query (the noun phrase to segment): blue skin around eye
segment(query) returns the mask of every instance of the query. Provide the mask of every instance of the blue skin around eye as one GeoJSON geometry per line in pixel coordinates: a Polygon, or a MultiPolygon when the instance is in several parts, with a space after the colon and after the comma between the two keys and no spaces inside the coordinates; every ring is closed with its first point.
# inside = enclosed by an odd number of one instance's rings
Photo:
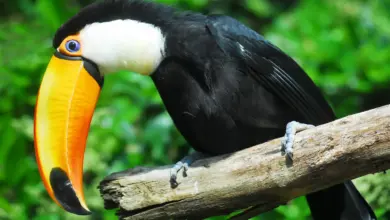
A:
{"type": "Polygon", "coordinates": [[[66,45],[66,49],[70,52],[75,53],[73,52],[78,52],[80,49],[80,44],[79,42],[74,40],[71,40],[67,42],[66,45]],[[72,44],[74,44],[72,43],[76,44],[76,47],[71,49],[70,46],[72,44]]]}

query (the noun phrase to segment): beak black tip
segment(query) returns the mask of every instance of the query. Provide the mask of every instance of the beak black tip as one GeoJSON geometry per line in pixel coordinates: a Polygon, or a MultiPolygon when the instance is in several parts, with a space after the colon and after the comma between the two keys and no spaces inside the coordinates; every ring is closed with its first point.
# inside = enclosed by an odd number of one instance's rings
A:
{"type": "Polygon", "coordinates": [[[50,183],[53,190],[55,196],[57,200],[66,211],[79,215],[88,215],[92,214],[91,212],[87,210],[81,205],[79,200],[67,175],[65,171],[64,171],[60,168],[54,168],[51,170],[50,177],[50,183]]]}
{"type": "Polygon", "coordinates": [[[62,204],[64,209],[69,212],[74,214],[81,215],[90,215],[93,213],[89,211],[80,206],[79,207],[71,206],[63,205],[65,204],[61,203],[62,204]]]}

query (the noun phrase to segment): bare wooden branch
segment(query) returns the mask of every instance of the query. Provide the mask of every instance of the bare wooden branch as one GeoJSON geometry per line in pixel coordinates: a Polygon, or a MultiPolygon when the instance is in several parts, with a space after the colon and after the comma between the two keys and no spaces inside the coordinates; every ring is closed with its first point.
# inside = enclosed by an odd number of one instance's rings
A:
{"type": "Polygon", "coordinates": [[[294,163],[290,166],[286,164],[286,158],[280,154],[280,139],[273,140],[263,144],[231,154],[200,160],[191,166],[187,177],[178,176],[179,187],[172,189],[169,180],[169,166],[154,168],[138,168],[114,174],[108,177],[101,183],[100,188],[107,209],[114,209],[119,208],[118,215],[125,219],[199,219],[211,216],[226,214],[239,209],[257,205],[264,211],[271,209],[292,199],[327,187],[343,181],[368,174],[386,170],[390,168],[390,105],[369,111],[349,116],[315,128],[301,132],[296,136],[294,148],[294,163]]]}

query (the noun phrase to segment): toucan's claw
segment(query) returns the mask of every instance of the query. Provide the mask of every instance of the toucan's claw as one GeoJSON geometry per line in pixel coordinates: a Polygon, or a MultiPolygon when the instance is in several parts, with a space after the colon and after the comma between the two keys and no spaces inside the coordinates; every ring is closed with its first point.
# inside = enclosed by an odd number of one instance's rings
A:
{"type": "Polygon", "coordinates": [[[284,156],[285,154],[289,162],[292,162],[293,160],[293,146],[296,133],[305,130],[315,127],[314,125],[307,124],[301,123],[294,121],[290,122],[289,122],[286,127],[286,131],[285,135],[282,139],[282,143],[281,144],[282,146],[281,151],[284,156]]]}
{"type": "Polygon", "coordinates": [[[171,168],[170,173],[170,179],[171,187],[174,188],[178,186],[179,184],[177,181],[177,175],[179,172],[179,171],[183,169],[183,176],[185,177],[187,176],[187,172],[189,168],[189,166],[197,160],[201,159],[202,158],[207,157],[207,155],[203,153],[197,152],[195,152],[188,155],[178,162],[171,168]]]}

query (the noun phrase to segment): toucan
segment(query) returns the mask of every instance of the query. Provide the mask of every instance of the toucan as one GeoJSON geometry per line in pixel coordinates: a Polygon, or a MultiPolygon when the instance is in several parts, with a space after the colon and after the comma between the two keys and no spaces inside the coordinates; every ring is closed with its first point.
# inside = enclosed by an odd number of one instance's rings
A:
{"type": "MultiPolygon", "coordinates": [[[[82,178],[84,153],[91,120],[106,75],[123,70],[144,75],[152,79],[173,122],[188,143],[198,152],[212,156],[234,152],[272,139],[284,136],[281,146],[282,151],[292,160],[293,137],[296,132],[335,120],[336,116],[319,89],[299,65],[289,56],[259,34],[232,17],[224,15],[211,15],[179,10],[163,4],[139,0],[105,0],[89,4],[59,28],[54,36],[53,45],[55,51],[43,77],[37,98],[34,122],[34,139],[37,162],[42,180],[51,198],[66,211],[81,215],[90,214],[83,195],[82,178]]],[[[306,196],[314,219],[372,220],[376,218],[369,205],[349,180],[306,196]]],[[[178,169],[189,164],[185,161],[177,164],[178,169]]]]}

